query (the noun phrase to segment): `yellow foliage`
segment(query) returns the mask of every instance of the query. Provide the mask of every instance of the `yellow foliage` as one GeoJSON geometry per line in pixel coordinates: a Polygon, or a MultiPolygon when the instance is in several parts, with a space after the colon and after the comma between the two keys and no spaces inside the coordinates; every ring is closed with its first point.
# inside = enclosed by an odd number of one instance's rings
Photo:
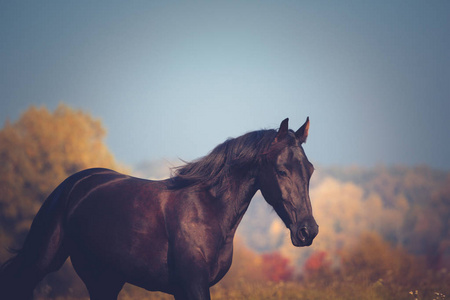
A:
{"type": "Polygon", "coordinates": [[[0,133],[0,222],[2,229],[1,249],[12,245],[4,244],[15,239],[15,247],[20,247],[23,238],[28,230],[32,220],[45,199],[60,182],[70,175],[80,170],[91,167],[99,167],[118,168],[117,164],[103,141],[106,132],[100,121],[93,118],[87,113],[78,110],[74,110],[61,103],[55,111],[51,112],[44,107],[40,108],[32,107],[25,111],[17,122],[7,123],[0,133]],[[3,235],[9,235],[8,239],[3,235]]]}

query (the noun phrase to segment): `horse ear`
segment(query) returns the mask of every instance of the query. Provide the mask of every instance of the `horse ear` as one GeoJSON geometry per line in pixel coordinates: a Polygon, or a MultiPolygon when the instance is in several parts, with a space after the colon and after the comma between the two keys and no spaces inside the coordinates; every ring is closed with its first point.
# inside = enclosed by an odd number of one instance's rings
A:
{"type": "Polygon", "coordinates": [[[296,131],[295,135],[296,137],[301,143],[305,143],[307,139],[308,135],[309,127],[310,123],[309,121],[309,117],[307,117],[306,122],[296,131]]]}
{"type": "Polygon", "coordinates": [[[284,138],[285,138],[288,132],[288,124],[289,118],[286,118],[281,122],[280,127],[273,143],[277,143],[278,142],[284,138]]]}

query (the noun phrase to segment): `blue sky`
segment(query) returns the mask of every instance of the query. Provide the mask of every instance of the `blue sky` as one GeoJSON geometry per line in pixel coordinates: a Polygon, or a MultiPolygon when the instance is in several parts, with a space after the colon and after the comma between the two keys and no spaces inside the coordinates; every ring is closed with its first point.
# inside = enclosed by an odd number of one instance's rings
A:
{"type": "Polygon", "coordinates": [[[220,1],[47,1],[0,1],[0,123],[16,120],[29,105],[46,106],[52,110],[61,102],[89,112],[101,119],[108,131],[107,144],[118,160],[131,165],[147,160],[182,158],[188,160],[202,156],[227,138],[262,128],[276,128],[284,117],[289,117],[291,128],[296,130],[309,115],[311,122],[310,136],[305,148],[310,160],[319,165],[328,165],[427,164],[440,169],[450,169],[450,117],[450,1],[220,1]]]}

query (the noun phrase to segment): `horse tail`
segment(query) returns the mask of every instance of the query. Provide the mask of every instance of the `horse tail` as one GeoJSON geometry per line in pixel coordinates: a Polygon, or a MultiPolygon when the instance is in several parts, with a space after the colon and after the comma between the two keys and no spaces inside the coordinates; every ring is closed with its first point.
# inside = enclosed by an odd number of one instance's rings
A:
{"type": "Polygon", "coordinates": [[[51,193],[42,206],[33,221],[29,232],[23,245],[22,249],[13,251],[16,255],[4,263],[0,268],[0,299],[32,299],[33,295],[33,291],[37,284],[50,272],[58,270],[64,263],[68,256],[64,248],[64,235],[63,224],[64,210],[66,203],[64,193],[66,184],[62,183],[51,193]]]}

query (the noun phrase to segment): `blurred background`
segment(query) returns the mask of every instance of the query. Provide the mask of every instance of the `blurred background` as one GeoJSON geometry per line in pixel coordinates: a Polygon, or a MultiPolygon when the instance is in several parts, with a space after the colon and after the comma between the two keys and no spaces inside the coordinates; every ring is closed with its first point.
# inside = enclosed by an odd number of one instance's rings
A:
{"type": "MultiPolygon", "coordinates": [[[[205,155],[219,143],[253,130],[277,128],[284,118],[290,117],[290,129],[297,130],[309,115],[311,122],[309,137],[304,149],[315,168],[310,193],[315,217],[320,226],[320,233],[310,248],[292,247],[287,230],[260,194],[256,195],[237,232],[235,257],[231,271],[212,291],[214,299],[441,299],[449,295],[450,239],[450,117],[450,2],[446,1],[244,1],[196,1],[192,3],[169,1],[95,1],[62,2],[58,1],[0,1],[0,263],[10,257],[6,247],[19,248],[38,209],[50,192],[71,173],[88,167],[103,166],[146,178],[159,179],[170,176],[170,168],[205,155]]],[[[73,272],[69,261],[60,272],[48,276],[36,292],[36,299],[85,299],[87,295],[83,285],[73,272]]],[[[119,299],[167,299],[164,295],[126,286],[119,299]]]]}

